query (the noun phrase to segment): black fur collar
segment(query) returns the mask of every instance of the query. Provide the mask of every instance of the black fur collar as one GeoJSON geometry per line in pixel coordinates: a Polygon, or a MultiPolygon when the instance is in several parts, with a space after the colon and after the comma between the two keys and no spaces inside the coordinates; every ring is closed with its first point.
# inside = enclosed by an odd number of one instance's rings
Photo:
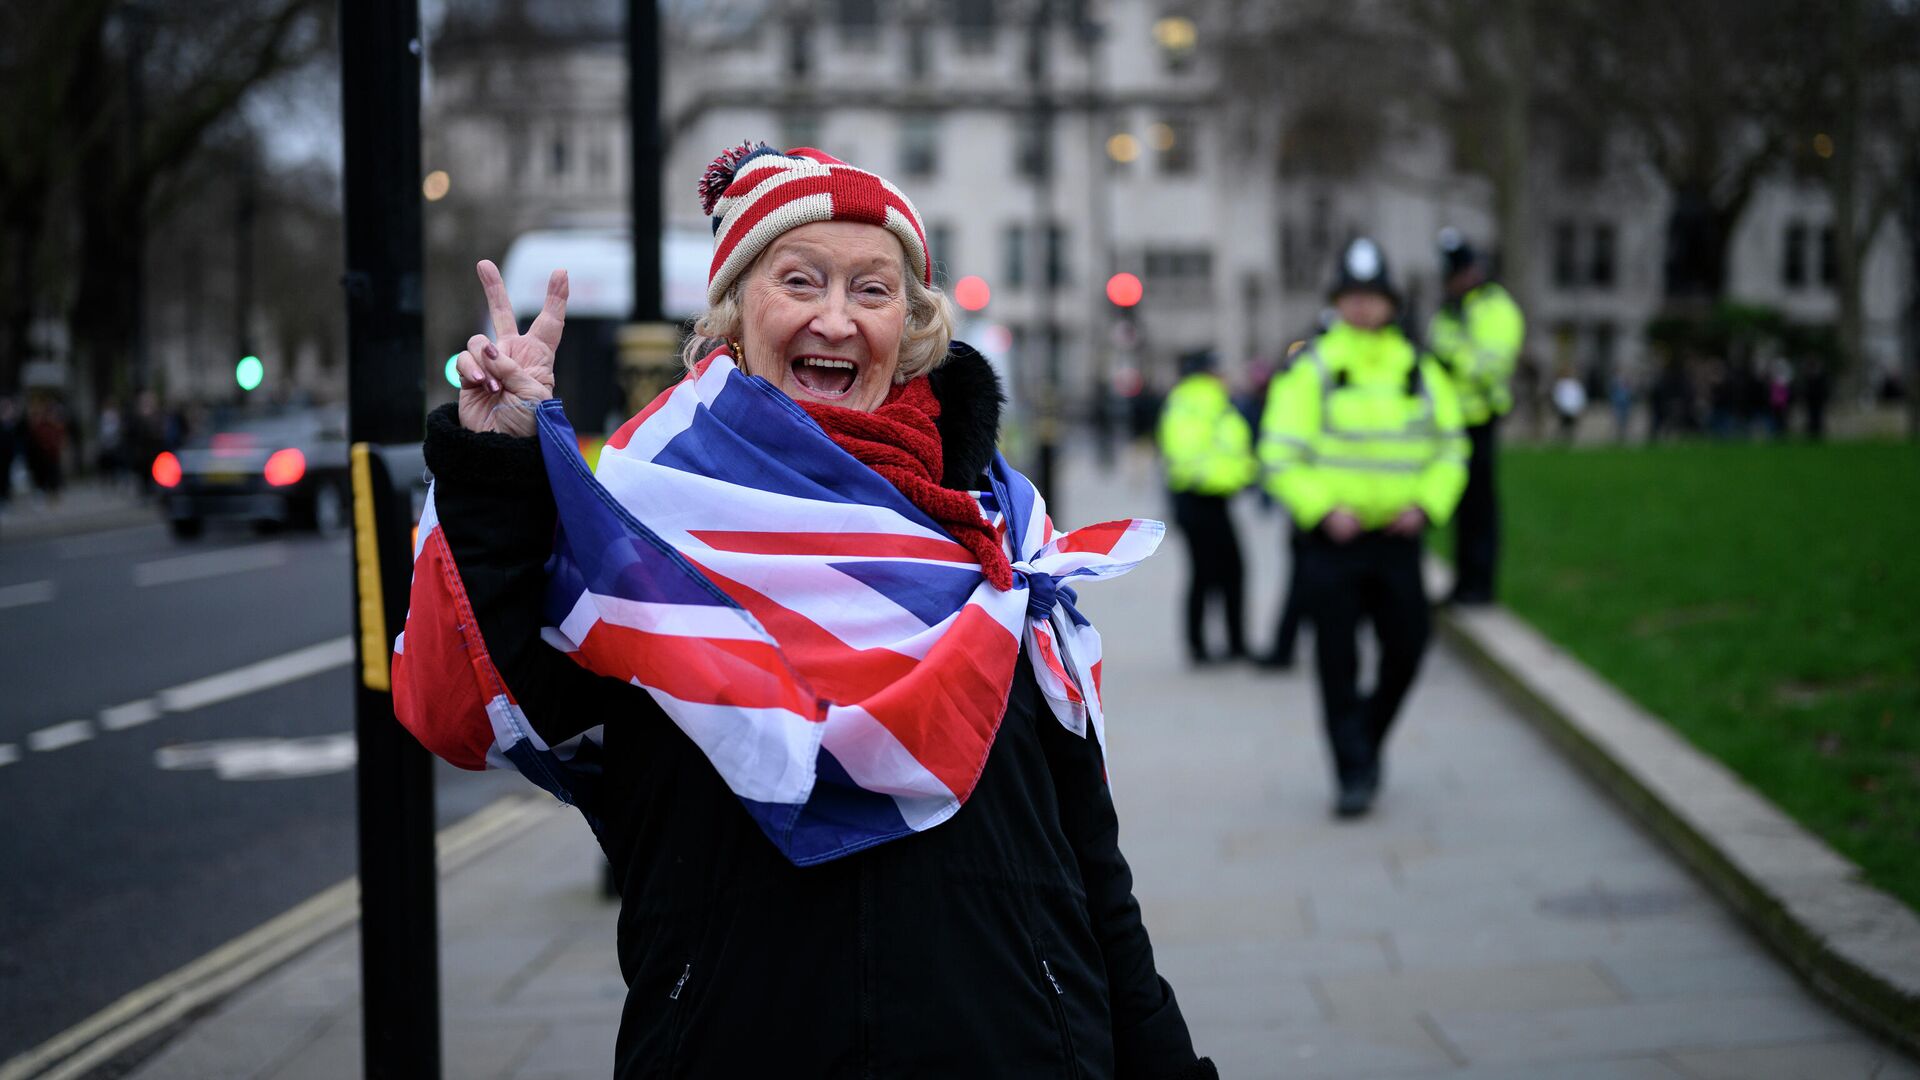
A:
{"type": "Polygon", "coordinates": [[[937,424],[942,443],[944,462],[942,486],[959,491],[978,488],[978,479],[988,468],[996,451],[1000,417],[1006,399],[998,376],[987,359],[970,346],[955,340],[943,362],[929,375],[930,385],[942,408],[937,424]]]}

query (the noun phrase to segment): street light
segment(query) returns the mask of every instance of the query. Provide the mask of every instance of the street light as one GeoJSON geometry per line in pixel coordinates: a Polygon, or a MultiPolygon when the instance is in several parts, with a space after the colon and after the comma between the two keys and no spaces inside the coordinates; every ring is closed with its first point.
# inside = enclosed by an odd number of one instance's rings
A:
{"type": "Polygon", "coordinates": [[[460,375],[458,367],[458,361],[461,354],[456,352],[447,359],[444,369],[444,376],[447,382],[456,389],[460,388],[460,375]]]}

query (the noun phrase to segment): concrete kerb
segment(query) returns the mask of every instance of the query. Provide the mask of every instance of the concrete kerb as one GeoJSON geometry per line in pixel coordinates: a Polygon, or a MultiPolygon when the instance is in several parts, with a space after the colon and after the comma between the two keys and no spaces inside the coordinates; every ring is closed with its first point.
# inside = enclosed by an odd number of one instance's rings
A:
{"type": "Polygon", "coordinates": [[[1859,870],[1659,719],[1641,710],[1616,689],[1503,608],[1445,609],[1437,621],[1450,641],[1487,674],[1556,745],[1668,846],[1815,990],[1913,1055],[1920,1055],[1920,917],[1898,900],[1864,883],[1859,870]]]}

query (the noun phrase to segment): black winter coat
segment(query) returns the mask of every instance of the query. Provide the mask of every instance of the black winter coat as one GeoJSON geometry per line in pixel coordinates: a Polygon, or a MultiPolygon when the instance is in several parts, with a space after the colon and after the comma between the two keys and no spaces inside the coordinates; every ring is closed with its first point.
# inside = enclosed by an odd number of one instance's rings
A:
{"type": "MultiPolygon", "coordinates": [[[[589,673],[539,641],[544,570],[556,519],[536,440],[466,432],[448,405],[430,416],[425,447],[441,522],[492,656],[536,729],[550,745],[603,722],[606,761],[600,806],[590,807],[622,896],[617,955],[629,990],[616,1046],[616,1077],[1207,1077],[1215,1070],[1196,1056],[1172,990],[1158,975],[1135,899],[1097,744],[1070,734],[1052,717],[1024,658],[978,787],[954,818],[927,831],[810,868],[794,867],[768,841],[696,746],[637,687],[589,673]]],[[[935,377],[949,486],[965,487],[990,461],[1000,406],[999,384],[984,359],[959,345],[935,377]]]]}

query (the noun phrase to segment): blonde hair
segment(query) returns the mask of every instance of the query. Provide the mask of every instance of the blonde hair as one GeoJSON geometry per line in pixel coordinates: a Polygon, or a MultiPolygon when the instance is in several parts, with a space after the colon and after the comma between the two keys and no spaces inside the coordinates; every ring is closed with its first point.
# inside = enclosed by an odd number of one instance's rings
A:
{"type": "MultiPolygon", "coordinates": [[[[913,271],[903,258],[903,278],[906,284],[907,312],[903,328],[895,380],[902,383],[931,372],[944,360],[954,335],[955,317],[952,305],[942,289],[927,286],[913,271]]],[[[738,339],[745,321],[739,283],[750,276],[751,268],[740,275],[718,303],[714,304],[694,322],[693,330],[682,350],[682,361],[689,371],[714,350],[738,339]]],[[[744,357],[734,358],[744,365],[744,357]]]]}

